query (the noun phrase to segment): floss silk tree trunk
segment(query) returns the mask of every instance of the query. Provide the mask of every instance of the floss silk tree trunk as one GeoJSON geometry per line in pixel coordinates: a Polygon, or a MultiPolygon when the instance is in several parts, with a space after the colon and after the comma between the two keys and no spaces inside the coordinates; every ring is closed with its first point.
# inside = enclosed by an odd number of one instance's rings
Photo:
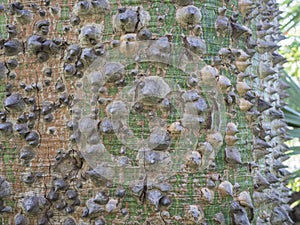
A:
{"type": "Polygon", "coordinates": [[[1,59],[0,66],[1,91],[0,154],[0,225],[59,224],[67,225],[80,224],[206,224],[233,225],[262,224],[277,225],[293,223],[288,215],[289,190],[284,186],[289,174],[282,163],[288,158],[284,154],[289,148],[283,143],[290,138],[286,134],[287,127],[282,111],[287,85],[280,80],[284,58],[277,53],[279,41],[283,39],[279,29],[280,12],[275,0],[247,0],[231,1],[203,0],[199,1],[185,0],[92,0],[22,1],[2,1],[0,8],[1,59]]]}

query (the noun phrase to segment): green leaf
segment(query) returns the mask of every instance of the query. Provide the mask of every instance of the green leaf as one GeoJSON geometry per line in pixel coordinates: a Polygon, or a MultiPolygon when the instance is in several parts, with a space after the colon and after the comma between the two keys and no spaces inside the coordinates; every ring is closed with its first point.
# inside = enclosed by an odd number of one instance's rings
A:
{"type": "Polygon", "coordinates": [[[284,112],[285,110],[287,114],[291,114],[296,116],[299,117],[300,120],[300,112],[299,112],[296,110],[288,106],[285,106],[284,108],[284,112]]]}
{"type": "Polygon", "coordinates": [[[300,205],[300,199],[292,203],[290,207],[293,208],[299,205],[300,205]]]}
{"type": "Polygon", "coordinates": [[[298,171],[293,172],[290,177],[290,179],[295,179],[300,177],[300,170],[296,170],[298,171]]]}
{"type": "MultiPolygon", "coordinates": [[[[300,105],[298,101],[300,94],[300,88],[290,76],[285,72],[283,72],[282,75],[283,75],[282,80],[291,86],[290,87],[288,90],[290,97],[287,99],[288,105],[289,106],[285,107],[285,111],[293,112],[294,115],[296,115],[300,116],[300,105]]],[[[300,121],[300,118],[299,119],[300,121]]]]}
{"type": "Polygon", "coordinates": [[[300,138],[300,128],[294,128],[294,129],[289,131],[290,136],[297,138],[300,138]]]}
{"type": "Polygon", "coordinates": [[[290,147],[290,150],[285,154],[292,156],[292,155],[296,155],[300,154],[300,146],[292,146],[294,147],[290,147]]]}
{"type": "Polygon", "coordinates": [[[285,106],[283,110],[285,114],[285,119],[289,126],[291,126],[295,128],[300,128],[300,113],[297,111],[287,106],[286,108],[285,106]]]}

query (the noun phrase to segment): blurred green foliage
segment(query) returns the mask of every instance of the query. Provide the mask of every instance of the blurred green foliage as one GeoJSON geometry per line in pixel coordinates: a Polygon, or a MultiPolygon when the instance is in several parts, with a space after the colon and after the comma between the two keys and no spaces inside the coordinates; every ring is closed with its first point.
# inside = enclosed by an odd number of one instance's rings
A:
{"type": "Polygon", "coordinates": [[[281,3],[282,16],[281,23],[282,24],[281,29],[283,34],[288,38],[282,42],[282,47],[280,53],[286,57],[288,61],[284,66],[288,74],[296,78],[300,84],[300,50],[299,52],[300,44],[300,0],[283,0],[281,3]]]}
{"type": "MultiPolygon", "coordinates": [[[[285,119],[287,123],[290,128],[289,133],[290,136],[295,138],[295,141],[291,142],[292,144],[290,151],[286,152],[291,156],[300,154],[300,146],[297,146],[297,141],[299,144],[300,132],[300,109],[299,100],[300,92],[300,88],[293,78],[286,73],[288,72],[283,71],[282,76],[282,80],[286,82],[286,83],[290,85],[290,87],[288,90],[289,98],[286,99],[286,102],[289,104],[283,108],[283,110],[285,114],[285,119]]],[[[300,177],[300,170],[296,171],[295,171],[291,177],[293,179],[297,178],[295,177],[300,177]]]]}
{"type": "Polygon", "coordinates": [[[298,0],[285,0],[281,2],[281,6],[284,11],[283,10],[282,17],[283,24],[281,27],[284,32],[288,32],[300,25],[300,11],[299,9],[300,5],[300,1],[298,0]]]}
{"type": "MultiPolygon", "coordinates": [[[[284,109],[286,121],[291,128],[289,135],[295,138],[291,145],[290,151],[287,153],[292,157],[294,156],[299,157],[300,153],[300,148],[299,144],[300,138],[300,106],[299,102],[300,90],[299,84],[300,84],[300,0],[283,0],[281,3],[282,16],[281,23],[282,24],[281,28],[283,33],[287,38],[286,40],[282,41],[282,46],[280,50],[280,53],[287,58],[288,62],[284,66],[286,72],[283,73],[282,79],[292,87],[288,90],[289,96],[287,100],[288,105],[284,109]]],[[[296,192],[300,192],[300,168],[292,173],[290,179],[289,186],[292,190],[296,192]]],[[[300,204],[300,200],[296,200],[291,206],[294,207],[300,204]]]]}
{"type": "MultiPolygon", "coordinates": [[[[289,42],[287,45],[283,45],[280,51],[280,53],[284,55],[287,58],[288,62],[287,64],[286,62],[285,68],[289,75],[293,76],[299,83],[300,79],[300,50],[299,52],[300,44],[300,35],[298,36],[288,36],[289,40],[289,42]]],[[[300,10],[300,4],[299,6],[299,12],[300,10]]]]}

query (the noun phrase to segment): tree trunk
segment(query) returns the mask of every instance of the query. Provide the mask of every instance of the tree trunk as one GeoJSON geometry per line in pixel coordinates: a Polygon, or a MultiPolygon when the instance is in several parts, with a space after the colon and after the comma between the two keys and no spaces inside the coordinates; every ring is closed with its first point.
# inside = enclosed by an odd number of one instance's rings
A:
{"type": "Polygon", "coordinates": [[[181,0],[162,1],[106,0],[13,2],[9,0],[1,8],[1,52],[0,75],[2,91],[0,132],[1,136],[0,181],[0,224],[65,224],[234,224],[238,225],[255,224],[293,224],[288,215],[289,190],[285,186],[289,174],[282,163],[287,159],[285,152],[289,148],[283,143],[290,138],[286,134],[287,127],[281,108],[284,104],[286,84],[279,80],[284,58],[277,53],[278,43],[283,38],[279,30],[279,9],[275,0],[203,1],[181,0]]]}

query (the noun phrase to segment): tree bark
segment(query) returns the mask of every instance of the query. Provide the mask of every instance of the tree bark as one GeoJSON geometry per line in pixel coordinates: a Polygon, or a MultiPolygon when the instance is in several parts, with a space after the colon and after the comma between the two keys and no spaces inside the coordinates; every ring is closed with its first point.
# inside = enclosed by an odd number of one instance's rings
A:
{"type": "Polygon", "coordinates": [[[289,190],[285,186],[289,174],[282,162],[287,159],[285,153],[289,148],[283,143],[289,139],[283,113],[285,85],[280,78],[284,58],[277,53],[278,43],[282,38],[279,28],[280,11],[275,0],[247,1],[178,0],[166,1],[101,0],[91,1],[28,1],[13,2],[9,1],[1,6],[1,62],[0,67],[1,91],[0,212],[0,224],[182,224],[269,224],[274,225],[294,223],[288,215],[289,190]]]}

